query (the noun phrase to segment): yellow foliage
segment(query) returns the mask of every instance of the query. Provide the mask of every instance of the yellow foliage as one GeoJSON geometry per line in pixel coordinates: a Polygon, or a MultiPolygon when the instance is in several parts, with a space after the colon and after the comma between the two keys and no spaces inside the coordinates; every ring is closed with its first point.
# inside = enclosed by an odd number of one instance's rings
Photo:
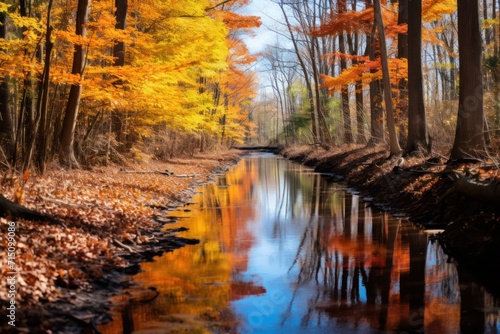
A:
{"type": "Polygon", "coordinates": [[[450,14],[456,11],[457,7],[457,0],[424,0],[422,4],[422,14],[424,22],[430,22],[435,20],[439,20],[443,15],[450,14]]]}
{"type": "MultiPolygon", "coordinates": [[[[232,138],[244,138],[252,127],[248,119],[248,101],[255,95],[252,75],[241,70],[256,60],[232,31],[241,30],[247,32],[252,28],[260,25],[259,18],[229,12],[230,8],[244,5],[246,1],[232,1],[222,8],[212,9],[219,2],[210,0],[129,0],[126,29],[117,29],[114,2],[99,0],[92,1],[85,37],[75,34],[76,0],[54,2],[51,12],[52,40],[54,44],[51,56],[50,79],[53,86],[83,85],[80,114],[95,114],[97,105],[100,111],[126,111],[127,123],[138,133],[147,135],[149,126],[162,123],[177,131],[186,132],[202,132],[215,136],[221,136],[221,119],[225,118],[226,136],[232,138]],[[71,74],[75,46],[83,46],[85,50],[85,69],[82,76],[71,74]],[[119,42],[125,44],[125,66],[114,66],[113,48],[119,42]],[[216,100],[215,95],[223,97],[216,100]]],[[[7,12],[9,19],[9,31],[13,31],[12,39],[0,40],[0,76],[23,80],[29,74],[38,79],[43,71],[43,58],[35,56],[44,42],[45,34],[47,4],[43,2],[33,7],[37,14],[30,17],[23,17],[6,2],[0,2],[0,12],[7,12]]]]}

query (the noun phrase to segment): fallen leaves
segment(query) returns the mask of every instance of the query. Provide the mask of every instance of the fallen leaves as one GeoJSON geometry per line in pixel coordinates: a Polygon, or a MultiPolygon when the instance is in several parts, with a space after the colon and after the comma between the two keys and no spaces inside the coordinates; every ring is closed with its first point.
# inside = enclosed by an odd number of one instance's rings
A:
{"type": "MultiPolygon", "coordinates": [[[[150,241],[150,236],[162,226],[153,217],[164,217],[167,212],[189,200],[193,193],[192,188],[210,179],[213,170],[238,158],[235,151],[173,161],[167,163],[151,162],[146,166],[137,165],[126,167],[150,170],[171,170],[174,175],[130,173],[120,173],[119,167],[106,167],[91,171],[75,170],[71,171],[55,170],[49,171],[43,178],[38,176],[24,177],[24,200],[27,207],[52,216],[65,223],[66,227],[43,222],[18,221],[16,233],[16,255],[15,260],[17,285],[16,302],[25,305],[34,305],[43,302],[56,301],[61,294],[61,288],[88,291],[92,289],[91,283],[104,275],[105,269],[116,267],[125,268],[130,265],[122,256],[125,250],[113,243],[114,238],[123,244],[140,244],[150,241]],[[175,178],[176,174],[193,174],[192,178],[175,178]]],[[[0,252],[5,255],[8,247],[7,236],[8,220],[1,218],[0,223],[0,252]]],[[[0,300],[8,300],[7,280],[1,280],[0,285],[0,300]]],[[[8,276],[7,256],[2,256],[0,262],[0,276],[8,276]]],[[[15,193],[4,188],[5,195],[15,193]]]]}

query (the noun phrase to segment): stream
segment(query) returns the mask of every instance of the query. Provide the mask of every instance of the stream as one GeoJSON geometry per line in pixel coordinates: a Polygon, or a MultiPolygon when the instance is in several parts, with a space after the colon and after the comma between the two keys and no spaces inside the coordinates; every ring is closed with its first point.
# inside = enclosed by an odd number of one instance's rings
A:
{"type": "Polygon", "coordinates": [[[500,301],[475,282],[469,273],[449,259],[428,231],[423,231],[402,217],[395,217],[376,209],[341,184],[333,182],[308,168],[268,153],[250,153],[215,182],[202,186],[190,205],[170,214],[179,220],[166,228],[187,227],[189,231],[178,233],[184,237],[201,239],[200,244],[183,247],[142,265],[142,272],[132,277],[138,288],[116,299],[126,301],[114,313],[112,322],[98,327],[104,333],[423,333],[500,333],[500,301]],[[146,287],[154,287],[160,294],[155,298],[155,291],[146,287]]]}

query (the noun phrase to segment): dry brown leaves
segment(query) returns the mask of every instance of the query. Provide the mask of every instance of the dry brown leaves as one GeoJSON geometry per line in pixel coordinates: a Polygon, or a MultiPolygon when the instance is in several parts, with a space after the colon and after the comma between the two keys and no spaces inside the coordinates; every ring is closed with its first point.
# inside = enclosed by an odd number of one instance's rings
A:
{"type": "MultiPolygon", "coordinates": [[[[141,241],[145,234],[155,228],[152,216],[157,212],[153,207],[165,207],[169,205],[177,205],[193,196],[193,187],[209,180],[211,173],[217,168],[237,159],[237,151],[207,154],[191,159],[179,159],[166,162],[151,162],[147,165],[137,165],[125,167],[102,167],[92,171],[74,170],[70,171],[54,170],[47,172],[43,177],[32,175],[24,187],[24,205],[43,213],[49,214],[63,222],[67,227],[42,222],[18,221],[16,228],[16,246],[15,269],[17,273],[17,291],[16,302],[24,304],[31,304],[40,301],[55,301],[60,294],[59,286],[82,291],[90,289],[89,280],[100,277],[104,266],[124,266],[128,264],[116,253],[120,250],[112,244],[112,239],[141,241]],[[149,170],[167,170],[174,173],[170,176],[152,173],[125,173],[126,170],[144,171],[149,170]],[[196,174],[195,177],[176,177],[180,174],[196,174]]],[[[0,247],[1,254],[6,254],[8,246],[7,236],[8,220],[0,219],[1,236],[0,247]]],[[[2,256],[0,261],[0,275],[5,278],[10,270],[7,261],[7,256],[2,256]]],[[[0,281],[0,300],[8,300],[7,279],[0,281]]],[[[2,189],[3,194],[10,199],[18,187],[14,185],[2,189]]]]}

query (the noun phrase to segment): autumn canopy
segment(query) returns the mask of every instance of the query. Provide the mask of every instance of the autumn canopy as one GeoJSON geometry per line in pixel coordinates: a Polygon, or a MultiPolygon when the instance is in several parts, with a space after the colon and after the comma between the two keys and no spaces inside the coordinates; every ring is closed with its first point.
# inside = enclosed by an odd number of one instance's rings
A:
{"type": "Polygon", "coordinates": [[[46,163],[60,155],[61,162],[68,165],[93,163],[92,159],[120,160],[124,152],[144,152],[144,146],[155,147],[158,155],[170,155],[189,150],[239,142],[252,133],[253,125],[249,118],[249,103],[255,94],[255,78],[248,68],[256,60],[242,43],[241,36],[261,24],[258,17],[239,15],[233,11],[246,4],[246,0],[218,1],[212,0],[160,1],[117,0],[113,2],[97,0],[47,1],[32,3],[23,0],[19,2],[0,2],[0,98],[2,122],[0,137],[6,160],[13,165],[26,168],[35,163],[42,171],[46,163]]]}

